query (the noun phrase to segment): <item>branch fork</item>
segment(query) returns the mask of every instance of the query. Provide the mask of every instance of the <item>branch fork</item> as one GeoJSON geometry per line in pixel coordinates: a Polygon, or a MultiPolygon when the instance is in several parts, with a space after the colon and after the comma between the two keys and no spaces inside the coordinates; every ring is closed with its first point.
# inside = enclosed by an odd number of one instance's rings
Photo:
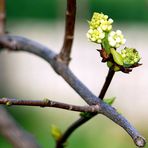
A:
{"type": "Polygon", "coordinates": [[[104,115],[123,128],[132,138],[135,144],[139,147],[144,147],[146,143],[145,139],[141,136],[137,130],[127,121],[127,119],[120,114],[111,106],[107,104],[102,101],[112,79],[115,73],[110,69],[104,85],[99,96],[100,97],[95,96],[73,73],[68,66],[71,59],[70,57],[71,51],[74,35],[74,30],[76,11],[76,0],[67,0],[66,20],[65,29],[65,33],[63,45],[59,54],[54,53],[52,50],[47,47],[29,39],[22,37],[18,36],[6,35],[0,35],[0,50],[3,50],[7,48],[12,51],[22,51],[26,52],[31,53],[40,57],[50,64],[57,74],[59,74],[81,97],[89,106],[78,106],[52,101],[47,99],[43,100],[19,100],[15,99],[7,98],[0,99],[0,104],[13,105],[25,105],[30,106],[51,107],[55,107],[70,110],[82,112],[90,112],[91,114],[90,118],[82,117],[70,126],[57,143],[56,148],[62,148],[65,142],[75,129],[99,113],[104,115]]]}
{"type": "MultiPolygon", "coordinates": [[[[55,58],[57,54],[55,53],[47,47],[40,44],[31,40],[27,39],[23,37],[6,35],[2,35],[4,36],[0,36],[0,45],[3,47],[9,48],[13,51],[23,51],[31,53],[40,57],[46,60],[60,76],[62,76],[67,83],[86,101],[89,105],[94,105],[98,104],[100,108],[98,112],[104,115],[113,121],[120,126],[123,127],[132,138],[137,146],[139,143],[141,147],[145,145],[145,140],[129,122],[112,107],[101,101],[101,98],[96,97],[79,79],[75,76],[69,68],[69,67],[64,64],[60,63],[60,62],[55,60],[55,58]],[[11,40],[11,44],[10,42],[11,40]],[[137,141],[138,139],[138,143],[137,141]]],[[[108,86],[104,86],[106,90],[108,87],[108,86]]],[[[105,92],[101,95],[103,96],[105,92]]]]}

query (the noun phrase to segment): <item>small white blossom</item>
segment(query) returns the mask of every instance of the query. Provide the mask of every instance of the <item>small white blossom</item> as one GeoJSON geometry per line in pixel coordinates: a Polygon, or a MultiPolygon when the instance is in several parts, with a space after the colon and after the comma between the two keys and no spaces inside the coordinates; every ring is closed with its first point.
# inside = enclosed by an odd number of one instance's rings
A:
{"type": "Polygon", "coordinates": [[[112,27],[113,20],[111,19],[107,20],[103,20],[99,21],[101,22],[100,26],[103,31],[109,31],[113,28],[112,27]]]}
{"type": "Polygon", "coordinates": [[[113,20],[110,18],[107,17],[109,16],[102,14],[104,13],[99,13],[95,12],[92,17],[91,21],[87,22],[89,23],[89,29],[86,35],[87,35],[87,38],[91,41],[97,43],[102,43],[102,40],[105,36],[105,32],[107,32],[111,31],[112,27],[113,20]]]}
{"type": "Polygon", "coordinates": [[[115,31],[111,31],[109,34],[108,38],[109,44],[112,48],[113,47],[117,48],[124,44],[125,44],[126,40],[125,38],[124,40],[124,37],[121,31],[119,30],[118,29],[115,33],[115,31]]]}
{"type": "Polygon", "coordinates": [[[103,32],[101,28],[97,28],[99,29],[89,29],[86,35],[87,35],[87,38],[91,41],[97,43],[101,43],[103,38],[105,37],[105,33],[103,32]]]}
{"type": "Polygon", "coordinates": [[[92,19],[91,20],[90,22],[89,20],[89,24],[91,29],[95,29],[99,27],[104,31],[110,31],[112,29],[112,25],[113,21],[110,17],[108,20],[108,16],[103,14],[104,13],[96,13],[96,11],[93,15],[92,19]]]}

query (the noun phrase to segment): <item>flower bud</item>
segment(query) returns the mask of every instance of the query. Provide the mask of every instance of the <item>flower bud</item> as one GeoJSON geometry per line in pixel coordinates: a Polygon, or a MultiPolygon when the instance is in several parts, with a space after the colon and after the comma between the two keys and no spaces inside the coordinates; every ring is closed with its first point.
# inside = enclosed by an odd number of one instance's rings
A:
{"type": "Polygon", "coordinates": [[[137,64],[140,60],[141,59],[139,54],[137,50],[133,48],[126,48],[128,47],[124,48],[125,49],[121,50],[121,55],[123,59],[124,67],[130,67],[135,64],[137,64]]]}

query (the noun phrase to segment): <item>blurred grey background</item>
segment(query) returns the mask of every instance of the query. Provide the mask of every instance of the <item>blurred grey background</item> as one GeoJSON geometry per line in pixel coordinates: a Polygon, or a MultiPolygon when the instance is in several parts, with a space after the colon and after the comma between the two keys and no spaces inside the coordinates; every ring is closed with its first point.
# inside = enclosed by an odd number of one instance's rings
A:
{"type": "MultiPolygon", "coordinates": [[[[106,65],[100,62],[101,58],[96,50],[101,47],[96,44],[90,43],[85,36],[88,29],[87,19],[89,21],[94,11],[106,14],[114,20],[113,28],[114,30],[121,29],[127,41],[126,46],[136,48],[140,53],[142,58],[141,62],[143,65],[135,69],[129,74],[117,72],[106,95],[107,98],[115,96],[116,98],[114,105],[147,139],[148,137],[148,121],[147,117],[148,113],[148,101],[147,97],[148,79],[148,12],[148,0],[126,0],[122,1],[114,0],[82,0],[77,2],[77,15],[75,31],[75,37],[71,55],[72,59],[70,67],[75,74],[94,94],[98,95],[105,79],[108,69],[106,65]]],[[[28,53],[21,52],[17,53],[8,51],[4,51],[0,53],[0,93],[1,97],[7,96],[13,98],[40,99],[47,98],[58,101],[81,105],[85,105],[86,104],[62,78],[55,73],[47,62],[40,58],[28,53]]],[[[55,1],[47,0],[28,0],[24,1],[16,0],[14,1],[7,1],[7,31],[12,34],[26,37],[39,42],[47,46],[56,52],[59,52],[62,45],[64,33],[64,24],[65,18],[66,0],[53,0],[55,1]]],[[[9,107],[8,109],[17,121],[21,123],[23,127],[33,133],[39,141],[43,147],[53,147],[54,142],[50,134],[50,124],[56,124],[64,131],[67,126],[78,118],[79,114],[55,109],[44,109],[33,107],[14,107],[9,107]]],[[[129,136],[119,127],[103,116],[91,120],[77,131],[74,134],[70,139],[69,144],[70,148],[78,147],[93,148],[100,147],[111,148],[128,147],[133,148],[135,147],[129,136]]],[[[0,137],[0,145],[3,147],[12,147],[3,137],[0,137]]]]}

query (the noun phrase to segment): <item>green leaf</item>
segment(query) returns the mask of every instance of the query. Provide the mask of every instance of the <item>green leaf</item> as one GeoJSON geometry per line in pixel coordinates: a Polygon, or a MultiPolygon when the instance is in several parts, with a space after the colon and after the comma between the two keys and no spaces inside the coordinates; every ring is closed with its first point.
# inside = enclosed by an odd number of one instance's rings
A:
{"type": "Polygon", "coordinates": [[[110,105],[112,105],[114,102],[116,98],[114,97],[110,98],[107,98],[103,100],[104,102],[110,105]]]}
{"type": "Polygon", "coordinates": [[[11,106],[12,104],[12,102],[8,101],[6,102],[6,106],[11,106]]]}
{"type": "Polygon", "coordinates": [[[113,65],[113,63],[109,61],[107,61],[107,65],[110,69],[113,65]]]}
{"type": "Polygon", "coordinates": [[[113,48],[109,49],[111,50],[111,53],[115,62],[119,65],[123,65],[123,59],[120,53],[119,53],[113,48]]]}
{"type": "Polygon", "coordinates": [[[52,125],[51,128],[51,133],[54,139],[57,141],[61,138],[62,134],[61,130],[55,125],[52,125]]]}
{"type": "Polygon", "coordinates": [[[120,71],[120,67],[116,65],[115,64],[114,69],[115,72],[120,71]]]}
{"type": "Polygon", "coordinates": [[[93,115],[89,112],[82,112],[81,111],[80,116],[86,118],[91,118],[92,116],[93,115]]]}
{"type": "Polygon", "coordinates": [[[121,111],[117,109],[116,110],[118,114],[122,115],[121,111]]]}
{"type": "Polygon", "coordinates": [[[46,104],[47,102],[48,104],[49,100],[48,98],[44,98],[43,100],[46,104]]]}

